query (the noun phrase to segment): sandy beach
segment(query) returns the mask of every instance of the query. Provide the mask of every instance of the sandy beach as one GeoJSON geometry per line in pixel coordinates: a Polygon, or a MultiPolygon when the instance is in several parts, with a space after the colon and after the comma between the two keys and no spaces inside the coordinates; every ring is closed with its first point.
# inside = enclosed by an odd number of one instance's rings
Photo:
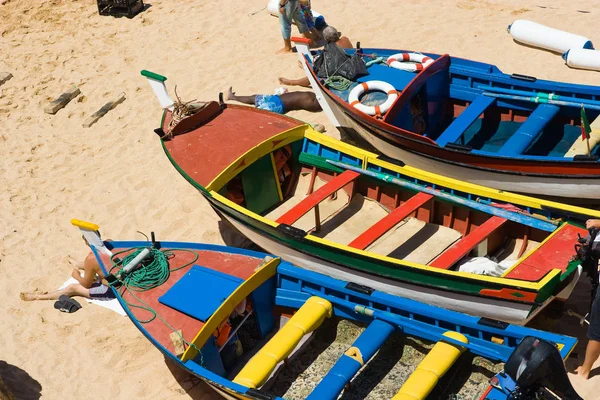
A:
{"type": "MultiPolygon", "coordinates": [[[[69,276],[73,267],[66,262],[67,254],[81,260],[88,253],[76,229],[68,223],[73,217],[98,223],[105,239],[141,239],[139,232],[155,231],[158,239],[222,243],[217,217],[198,192],[181,177],[168,161],[153,130],[160,125],[161,108],[139,70],[145,69],[165,75],[171,94],[176,84],[182,100],[214,100],[231,85],[238,94],[271,93],[279,86],[276,77],[302,78],[296,54],[274,55],[282,45],[278,21],[264,10],[266,0],[181,1],[149,0],[146,10],[132,19],[99,16],[95,0],[7,0],[0,8],[0,72],[10,72],[14,77],[0,86],[0,170],[2,186],[0,198],[0,376],[18,399],[80,399],[94,397],[117,399],[210,399],[218,397],[203,385],[165,362],[163,357],[126,318],[82,300],[83,309],[72,315],[56,311],[51,301],[25,303],[18,298],[21,291],[57,289],[69,276]],[[44,114],[43,107],[76,84],[83,93],[55,115],[44,114]],[[127,99],[89,128],[81,127],[86,118],[123,92],[127,99]]],[[[449,54],[495,64],[504,72],[532,75],[538,78],[599,85],[600,73],[570,69],[558,55],[516,44],[506,31],[507,25],[520,17],[589,37],[600,48],[599,11],[596,0],[477,1],[467,0],[382,0],[367,2],[313,0],[313,7],[352,41],[367,47],[401,48],[449,54]]],[[[599,399],[600,369],[596,369],[588,382],[572,375],[572,380],[584,399],[599,399]]],[[[575,318],[564,316],[555,329],[581,337],[577,351],[580,363],[584,357],[585,333],[575,318]]],[[[327,134],[340,138],[323,113],[293,112],[292,117],[327,126],[327,134]]],[[[568,306],[583,314],[589,302],[588,289],[583,284],[568,306]]]]}

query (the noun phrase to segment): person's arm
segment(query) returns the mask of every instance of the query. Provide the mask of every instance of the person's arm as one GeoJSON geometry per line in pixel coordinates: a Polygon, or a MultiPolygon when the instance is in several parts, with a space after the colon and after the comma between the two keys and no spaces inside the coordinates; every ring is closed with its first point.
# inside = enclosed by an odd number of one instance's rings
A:
{"type": "Polygon", "coordinates": [[[287,4],[288,0],[279,0],[279,10],[281,14],[285,14],[285,5],[287,4]]]}
{"type": "Polygon", "coordinates": [[[87,289],[89,289],[97,278],[98,271],[100,270],[99,266],[94,256],[90,253],[84,262],[84,274],[82,278],[78,279],[81,285],[87,289]]]}
{"type": "Polygon", "coordinates": [[[588,229],[595,228],[600,229],[600,219],[590,219],[586,221],[586,228],[588,229]]]}

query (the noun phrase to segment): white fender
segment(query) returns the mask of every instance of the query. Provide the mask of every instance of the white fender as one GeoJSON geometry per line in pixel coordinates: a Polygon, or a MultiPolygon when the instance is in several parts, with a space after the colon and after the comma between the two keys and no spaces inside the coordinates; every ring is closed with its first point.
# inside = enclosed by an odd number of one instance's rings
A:
{"type": "Polygon", "coordinates": [[[565,53],[568,49],[580,48],[593,49],[592,42],[588,38],[564,31],[552,28],[527,20],[517,20],[508,26],[508,31],[516,41],[532,46],[552,51],[558,53],[565,53]]]}

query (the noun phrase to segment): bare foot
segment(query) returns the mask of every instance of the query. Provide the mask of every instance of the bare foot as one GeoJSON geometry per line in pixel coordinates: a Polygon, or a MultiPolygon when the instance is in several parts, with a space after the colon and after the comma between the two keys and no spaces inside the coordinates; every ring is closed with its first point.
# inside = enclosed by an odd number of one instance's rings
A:
{"type": "Polygon", "coordinates": [[[21,300],[26,301],[32,301],[37,299],[37,294],[33,293],[23,293],[23,291],[20,295],[21,300]]]}
{"type": "Polygon", "coordinates": [[[276,54],[281,54],[290,53],[292,52],[292,48],[285,47],[276,51],[276,54]]]}
{"type": "Polygon", "coordinates": [[[299,59],[297,63],[297,64],[299,68],[303,70],[303,64],[299,59]]]}
{"type": "Polygon", "coordinates": [[[230,87],[225,95],[225,99],[226,101],[233,100],[235,95],[236,94],[232,91],[232,87],[230,87]]]}
{"type": "Polygon", "coordinates": [[[294,85],[291,82],[291,80],[283,77],[279,77],[278,80],[280,84],[291,86],[294,85]]]}
{"type": "Polygon", "coordinates": [[[575,371],[577,374],[587,380],[589,377],[590,371],[588,370],[586,371],[583,366],[579,366],[575,371]]]}

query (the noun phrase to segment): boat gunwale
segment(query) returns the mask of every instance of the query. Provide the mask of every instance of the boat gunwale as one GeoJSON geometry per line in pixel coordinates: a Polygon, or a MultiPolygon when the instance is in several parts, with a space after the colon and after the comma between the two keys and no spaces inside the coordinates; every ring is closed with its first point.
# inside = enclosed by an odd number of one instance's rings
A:
{"type": "MultiPolygon", "coordinates": [[[[376,120],[352,107],[348,103],[324,86],[314,71],[310,62],[309,63],[304,55],[303,61],[310,72],[314,81],[319,85],[319,89],[333,101],[341,110],[345,114],[360,125],[368,125],[374,127],[368,129],[369,133],[397,147],[397,142],[380,134],[377,129],[381,130],[395,138],[397,137],[421,144],[438,151],[460,154],[467,154],[472,157],[497,161],[514,163],[516,161],[536,166],[541,163],[554,164],[565,164],[569,166],[584,167],[590,166],[600,170],[600,161],[575,161],[571,158],[552,160],[543,160],[532,157],[517,157],[503,156],[492,154],[480,154],[453,149],[440,146],[433,140],[411,131],[400,128],[382,120],[376,120]]],[[[446,162],[455,165],[462,165],[472,168],[510,174],[524,175],[526,176],[557,177],[556,174],[547,173],[521,173],[511,170],[492,170],[476,164],[465,164],[419,152],[410,149],[410,151],[446,162]]],[[[560,178],[598,178],[598,174],[560,174],[560,178]]],[[[416,75],[414,79],[421,73],[427,70],[428,66],[416,75]]],[[[557,165],[561,169],[566,165],[557,165]]]]}
{"type": "MultiPolygon", "coordinates": [[[[404,267],[418,269],[422,271],[457,277],[475,281],[490,283],[499,278],[506,286],[529,289],[539,291],[545,286],[557,275],[562,275],[564,271],[557,269],[550,270],[541,278],[537,281],[528,281],[476,275],[454,271],[448,271],[426,266],[397,259],[390,258],[390,263],[404,267]]],[[[465,185],[465,188],[457,190],[478,194],[488,191],[497,194],[496,199],[522,205],[523,203],[514,200],[531,200],[531,205],[541,210],[544,203],[559,210],[564,209],[579,209],[579,207],[564,205],[550,201],[534,199],[527,196],[519,195],[501,191],[443,177],[444,181],[450,181],[458,186],[465,185]],[[472,191],[478,189],[482,191],[478,193],[472,191]]],[[[214,191],[209,191],[196,182],[179,167],[166,148],[163,142],[163,147],[169,159],[179,172],[195,187],[208,197],[227,205],[257,221],[275,227],[279,225],[275,222],[250,211],[228,200],[214,191]]],[[[393,171],[403,167],[378,159],[377,155],[344,143],[342,145],[356,154],[363,153],[365,162],[385,167],[393,171]],[[374,156],[371,160],[369,156],[374,156]]],[[[304,137],[313,140],[328,142],[334,140],[324,135],[317,133],[307,126],[299,126],[282,133],[288,134],[297,129],[306,128],[304,137]]],[[[376,261],[388,261],[383,258],[366,251],[363,256],[376,261]]],[[[253,148],[246,151],[240,158],[244,157],[273,139],[269,138],[253,148]]],[[[339,246],[346,252],[355,253],[361,251],[335,243],[334,248],[339,246]]],[[[434,178],[442,178],[438,175],[419,170],[424,175],[428,175],[434,178]]],[[[308,234],[306,238],[314,242],[323,240],[308,234]]],[[[222,174],[229,170],[235,164],[231,164],[222,174]]],[[[442,186],[451,187],[452,185],[442,184],[442,186]]],[[[220,177],[218,176],[213,180],[215,181],[220,177]]],[[[338,143],[333,143],[338,147],[338,143]]],[[[414,169],[409,169],[414,173],[414,169]]],[[[600,212],[597,213],[600,218],[600,212]]],[[[420,281],[418,284],[423,285],[420,281]]]]}

